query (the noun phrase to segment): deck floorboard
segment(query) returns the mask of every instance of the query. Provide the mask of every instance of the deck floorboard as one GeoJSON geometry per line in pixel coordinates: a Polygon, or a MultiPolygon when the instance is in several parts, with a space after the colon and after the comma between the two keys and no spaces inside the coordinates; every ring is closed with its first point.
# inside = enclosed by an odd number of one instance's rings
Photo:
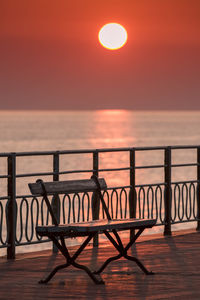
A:
{"type": "MultiPolygon", "coordinates": [[[[105,270],[102,274],[102,278],[106,281],[106,285],[95,285],[85,273],[71,267],[65,270],[61,270],[47,285],[39,285],[37,281],[46,275],[53,267],[64,262],[63,257],[59,254],[51,254],[51,252],[38,253],[33,255],[20,256],[14,261],[10,261],[0,258],[0,268],[1,272],[0,285],[0,299],[18,299],[22,300],[53,299],[156,299],[200,299],[200,270],[199,266],[200,258],[200,233],[193,233],[175,236],[140,242],[129,251],[136,254],[146,266],[157,274],[150,276],[146,276],[134,263],[122,259],[112,263],[105,270]]],[[[112,256],[115,252],[111,246],[105,246],[98,249],[89,248],[85,250],[78,261],[79,261],[95,268],[103,263],[106,257],[112,256]]]]}

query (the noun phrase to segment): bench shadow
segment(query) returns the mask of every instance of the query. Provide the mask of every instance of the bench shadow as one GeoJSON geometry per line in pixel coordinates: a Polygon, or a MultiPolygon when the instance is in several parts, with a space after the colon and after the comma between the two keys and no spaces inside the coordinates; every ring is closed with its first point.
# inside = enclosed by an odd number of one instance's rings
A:
{"type": "MultiPolygon", "coordinates": [[[[154,275],[148,275],[144,274],[140,268],[138,267],[136,263],[132,262],[131,269],[132,267],[136,274],[137,273],[134,277],[134,284],[136,289],[138,289],[138,294],[141,295],[140,299],[148,299],[149,293],[148,295],[149,288],[149,284],[150,284],[149,280],[150,276],[156,276],[154,275]],[[141,277],[143,275],[143,283],[141,286],[141,277]],[[136,275],[140,273],[140,277],[136,275]]],[[[148,270],[150,266],[146,266],[145,262],[139,254],[138,248],[138,244],[136,242],[131,248],[130,250],[129,250],[132,256],[137,258],[141,259],[142,263],[144,263],[145,267],[147,267],[148,270]]]]}
{"type": "MultiPolygon", "coordinates": [[[[188,271],[190,268],[188,264],[188,262],[185,256],[186,256],[186,253],[183,252],[188,251],[190,250],[188,249],[186,250],[180,249],[177,247],[177,243],[179,243],[182,237],[178,237],[169,236],[165,237],[164,238],[166,243],[171,253],[171,257],[173,257],[173,262],[171,263],[175,264],[176,270],[176,274],[180,274],[182,279],[184,280],[184,283],[183,284],[186,289],[191,289],[191,285],[189,283],[187,279],[186,281],[186,276],[188,273],[188,271]]],[[[185,241],[181,242],[184,243],[184,242],[185,241]]]]}
{"type": "MultiPolygon", "coordinates": [[[[105,284],[97,285],[88,277],[87,283],[86,284],[85,295],[87,295],[90,299],[91,295],[91,291],[92,293],[92,299],[98,299],[102,298],[102,293],[103,295],[103,299],[108,299],[107,295],[107,291],[106,282],[105,284]]],[[[88,256],[90,255],[90,257],[88,257],[89,262],[89,264],[88,265],[91,270],[94,271],[98,268],[101,263],[99,258],[100,254],[104,249],[105,248],[93,247],[90,250],[90,254],[88,252],[88,256]]],[[[103,276],[101,276],[102,278],[103,280],[103,276]]]]}

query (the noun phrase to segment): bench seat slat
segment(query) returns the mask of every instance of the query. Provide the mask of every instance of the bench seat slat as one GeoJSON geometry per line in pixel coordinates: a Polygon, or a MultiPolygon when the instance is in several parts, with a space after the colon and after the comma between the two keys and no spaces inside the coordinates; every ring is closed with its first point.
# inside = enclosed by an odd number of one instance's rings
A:
{"type": "Polygon", "coordinates": [[[53,234],[55,236],[63,235],[64,236],[68,236],[66,235],[73,236],[74,232],[74,236],[75,236],[86,234],[92,232],[101,232],[105,230],[113,230],[111,229],[121,230],[134,229],[149,228],[153,227],[156,223],[156,219],[114,219],[109,221],[107,220],[98,220],[86,222],[75,223],[65,224],[63,225],[61,224],[57,226],[52,225],[42,226],[37,226],[36,229],[37,233],[42,236],[53,234]]]}
{"type": "MultiPolygon", "coordinates": [[[[46,191],[48,195],[52,195],[57,193],[60,194],[68,193],[89,192],[96,191],[97,187],[94,181],[90,179],[86,179],[82,180],[75,180],[48,182],[44,182],[44,184],[46,191]]],[[[29,186],[30,190],[33,195],[42,195],[43,193],[42,187],[40,183],[30,183],[29,186]]],[[[105,178],[99,178],[100,185],[102,190],[105,190],[107,187],[106,183],[104,179],[105,178]]]]}

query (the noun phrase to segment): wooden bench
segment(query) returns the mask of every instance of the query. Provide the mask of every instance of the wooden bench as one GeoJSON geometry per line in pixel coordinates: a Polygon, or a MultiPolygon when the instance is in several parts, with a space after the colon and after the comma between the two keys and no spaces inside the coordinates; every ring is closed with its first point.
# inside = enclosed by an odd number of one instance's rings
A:
{"type": "Polygon", "coordinates": [[[146,228],[150,228],[154,226],[157,220],[151,219],[112,219],[110,215],[101,191],[108,189],[105,181],[102,177],[100,179],[93,175],[90,180],[81,180],[50,182],[44,182],[41,180],[37,180],[36,183],[30,183],[29,186],[31,193],[35,196],[42,196],[45,201],[52,218],[53,225],[41,226],[36,226],[36,232],[41,236],[46,236],[51,239],[66,259],[66,263],[55,267],[51,273],[43,280],[40,280],[39,283],[46,283],[55,275],[57,271],[72,265],[76,268],[84,270],[96,284],[100,284],[104,283],[99,275],[109,263],[122,257],[135,262],[147,276],[154,273],[148,271],[138,258],[128,255],[127,252],[141,234],[146,228]],[[68,194],[82,192],[95,192],[95,190],[99,197],[107,219],[84,222],[67,224],[59,224],[53,211],[48,196],[51,195],[68,194]],[[98,270],[93,272],[87,267],[76,262],[77,258],[91,240],[98,233],[103,233],[113,245],[119,253],[118,255],[108,258],[98,270]],[[86,239],[75,253],[76,254],[70,255],[65,242],[65,238],[81,237],[85,235],[86,239]],[[130,240],[126,246],[123,246],[121,239],[117,231],[125,230],[129,230],[134,229],[138,230],[136,234],[132,236],[130,240]]]}

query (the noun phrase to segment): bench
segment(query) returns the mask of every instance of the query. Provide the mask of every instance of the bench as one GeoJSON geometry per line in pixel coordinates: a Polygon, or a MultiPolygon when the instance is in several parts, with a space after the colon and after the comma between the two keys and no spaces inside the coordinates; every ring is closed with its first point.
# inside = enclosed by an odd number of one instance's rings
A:
{"type": "Polygon", "coordinates": [[[31,193],[35,196],[43,196],[52,219],[53,225],[39,226],[36,227],[36,231],[38,235],[48,237],[56,246],[60,251],[66,260],[66,263],[55,267],[52,271],[44,280],[40,280],[39,283],[48,283],[58,270],[71,266],[85,271],[96,284],[103,284],[104,282],[100,276],[101,273],[109,263],[122,257],[128,260],[134,261],[146,275],[152,274],[154,273],[147,270],[146,268],[138,258],[128,255],[127,252],[146,228],[152,228],[156,223],[156,219],[112,219],[105,202],[101,191],[107,190],[107,186],[105,180],[102,178],[97,178],[94,174],[91,179],[75,180],[52,182],[44,182],[40,179],[35,182],[37,183],[30,183],[29,186],[31,193]],[[64,224],[58,224],[58,222],[51,206],[48,196],[53,195],[53,196],[61,194],[79,193],[80,192],[86,193],[89,192],[96,192],[100,200],[107,219],[76,223],[64,224]],[[80,254],[88,244],[98,233],[104,234],[116,249],[119,254],[115,256],[108,258],[99,269],[95,271],[91,271],[87,266],[77,263],[76,260],[80,254]],[[65,242],[66,238],[80,237],[85,236],[86,239],[74,254],[71,256],[65,242]],[[130,240],[126,246],[123,245],[120,237],[117,231],[126,230],[132,230],[137,230],[137,233],[130,238],[130,240]]]}

